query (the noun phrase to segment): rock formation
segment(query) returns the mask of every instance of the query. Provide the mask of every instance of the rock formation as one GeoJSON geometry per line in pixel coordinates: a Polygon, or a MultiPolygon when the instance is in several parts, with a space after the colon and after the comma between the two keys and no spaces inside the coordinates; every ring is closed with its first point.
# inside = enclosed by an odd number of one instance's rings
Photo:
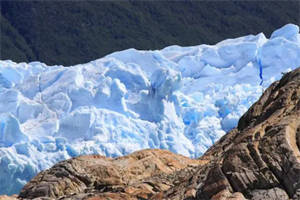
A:
{"type": "Polygon", "coordinates": [[[165,150],[143,150],[130,155],[114,159],[101,156],[83,156],[58,163],[50,169],[40,173],[29,183],[25,186],[20,194],[20,198],[33,198],[43,196],[57,198],[64,197],[71,197],[75,199],[81,199],[95,196],[99,199],[105,199],[109,198],[114,199],[148,199],[159,191],[164,191],[172,187],[177,178],[173,173],[181,169],[188,169],[198,165],[203,161],[199,160],[193,160],[183,156],[174,154],[165,150]]]}
{"type": "Polygon", "coordinates": [[[243,115],[239,121],[237,128],[232,130],[223,137],[202,156],[200,160],[209,160],[209,163],[198,167],[197,172],[193,174],[179,185],[172,188],[165,192],[162,199],[185,199],[238,200],[246,199],[257,200],[277,200],[300,199],[300,154],[299,150],[300,144],[300,67],[292,72],[288,73],[278,82],[273,83],[264,93],[260,99],[243,115]],[[194,188],[196,192],[195,197],[189,198],[185,195],[187,188],[194,188]]]}
{"type": "Polygon", "coordinates": [[[254,200],[279,200],[300,199],[300,72],[300,68],[284,75],[281,80],[274,83],[266,90],[262,96],[241,118],[237,127],[224,136],[201,157],[195,160],[163,150],[143,150],[126,156],[113,159],[100,156],[83,156],[61,162],[49,169],[40,173],[25,186],[19,195],[20,199],[32,199],[42,197],[42,199],[85,199],[94,200],[111,199],[144,200],[148,199],[157,200],[167,199],[178,200],[241,200],[245,199],[254,200]]]}

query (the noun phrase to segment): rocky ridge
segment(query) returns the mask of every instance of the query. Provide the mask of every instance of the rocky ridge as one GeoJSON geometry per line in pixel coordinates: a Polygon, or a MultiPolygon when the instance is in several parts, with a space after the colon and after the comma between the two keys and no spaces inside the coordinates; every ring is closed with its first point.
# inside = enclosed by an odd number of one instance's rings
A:
{"type": "Polygon", "coordinates": [[[40,173],[25,186],[17,198],[24,199],[88,199],[92,200],[113,199],[143,200],[148,199],[197,200],[238,200],[247,199],[252,200],[269,199],[292,200],[300,199],[300,72],[300,68],[285,74],[281,80],[274,83],[266,90],[262,96],[242,117],[239,122],[238,127],[232,130],[223,137],[201,157],[195,160],[163,150],[143,150],[126,156],[113,159],[100,156],[83,156],[61,162],[49,169],[40,173]]]}
{"type": "Polygon", "coordinates": [[[198,199],[225,200],[234,199],[238,200],[247,199],[255,200],[272,199],[284,200],[293,199],[300,199],[300,153],[299,149],[300,145],[300,68],[299,68],[287,74],[279,81],[274,83],[267,89],[259,100],[243,115],[239,121],[238,127],[229,132],[205,153],[200,159],[211,160],[203,166],[199,166],[197,172],[191,175],[192,180],[183,182],[164,193],[163,199],[188,199],[185,195],[186,188],[191,187],[195,189],[196,193],[194,197],[190,199],[198,199]]]}

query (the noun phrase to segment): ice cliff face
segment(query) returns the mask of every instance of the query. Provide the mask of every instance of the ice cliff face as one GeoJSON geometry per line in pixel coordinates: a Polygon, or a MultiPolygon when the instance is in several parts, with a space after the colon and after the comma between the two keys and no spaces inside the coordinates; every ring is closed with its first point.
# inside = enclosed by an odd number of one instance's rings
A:
{"type": "Polygon", "coordinates": [[[288,24],[273,33],[270,39],[261,34],[225,40],[213,46],[203,45],[188,47],[171,46],[158,51],[140,51],[133,49],[113,53],[105,57],[85,64],[68,67],[58,66],[47,66],[40,62],[24,63],[15,63],[11,61],[0,61],[0,183],[0,194],[17,193],[25,183],[40,171],[51,166],[58,161],[84,154],[101,154],[107,156],[120,156],[136,150],[148,148],[161,148],[192,157],[198,157],[227,131],[236,126],[239,118],[257,99],[265,88],[281,77],[283,72],[289,71],[300,66],[300,43],[299,26],[288,24]]]}

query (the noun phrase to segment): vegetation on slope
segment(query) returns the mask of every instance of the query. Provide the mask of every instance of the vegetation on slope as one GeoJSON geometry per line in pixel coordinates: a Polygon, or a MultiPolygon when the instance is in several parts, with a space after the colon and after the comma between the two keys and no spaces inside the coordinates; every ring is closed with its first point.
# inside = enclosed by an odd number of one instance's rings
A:
{"type": "Polygon", "coordinates": [[[87,62],[96,59],[113,52],[129,48],[146,49],[158,49],[175,44],[185,46],[203,44],[214,44],[226,38],[231,38],[253,33],[263,32],[268,35],[274,30],[287,23],[299,24],[299,3],[295,1],[270,1],[266,2],[258,1],[169,1],[86,1],[1,1],[1,50],[0,59],[10,59],[17,62],[26,61],[26,62],[38,60],[50,64],[57,64],[70,65],[87,62]]]}

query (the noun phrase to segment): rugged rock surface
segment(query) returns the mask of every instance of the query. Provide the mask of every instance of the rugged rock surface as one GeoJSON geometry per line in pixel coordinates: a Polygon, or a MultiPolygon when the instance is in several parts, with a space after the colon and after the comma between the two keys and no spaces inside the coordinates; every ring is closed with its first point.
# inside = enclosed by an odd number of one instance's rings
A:
{"type": "Polygon", "coordinates": [[[114,159],[101,156],[83,156],[73,159],[61,162],[57,164],[49,170],[42,172],[32,180],[25,186],[20,194],[21,198],[49,197],[56,198],[65,197],[77,199],[85,199],[94,196],[98,196],[91,199],[148,199],[159,191],[164,191],[172,187],[179,177],[175,176],[174,172],[182,169],[187,170],[191,170],[205,161],[195,160],[179,155],[177,155],[165,150],[143,150],[130,155],[114,159]]]}
{"type": "Polygon", "coordinates": [[[192,187],[197,191],[195,197],[189,199],[212,199],[210,200],[249,199],[255,200],[274,199],[282,200],[289,199],[300,199],[300,154],[299,150],[300,144],[300,67],[292,72],[287,74],[278,82],[273,83],[264,93],[260,99],[246,112],[240,120],[237,128],[231,131],[205,153],[200,159],[211,160],[208,164],[199,167],[196,173],[190,176],[191,180],[182,182],[181,184],[170,189],[164,193],[163,199],[186,199],[185,193],[188,187],[192,187]]]}
{"type": "Polygon", "coordinates": [[[287,74],[278,82],[273,83],[264,93],[260,99],[244,115],[240,120],[237,128],[232,130],[213,146],[198,160],[194,160],[162,150],[145,150],[126,156],[114,159],[97,156],[84,156],[58,163],[50,169],[42,172],[27,184],[20,193],[19,198],[34,198],[43,197],[59,199],[88,199],[92,200],[113,199],[133,199],[137,200],[150,199],[167,199],[178,200],[182,199],[189,200],[197,199],[202,200],[238,200],[249,199],[253,200],[274,199],[282,200],[295,199],[300,199],[300,72],[299,68],[287,74]]]}

